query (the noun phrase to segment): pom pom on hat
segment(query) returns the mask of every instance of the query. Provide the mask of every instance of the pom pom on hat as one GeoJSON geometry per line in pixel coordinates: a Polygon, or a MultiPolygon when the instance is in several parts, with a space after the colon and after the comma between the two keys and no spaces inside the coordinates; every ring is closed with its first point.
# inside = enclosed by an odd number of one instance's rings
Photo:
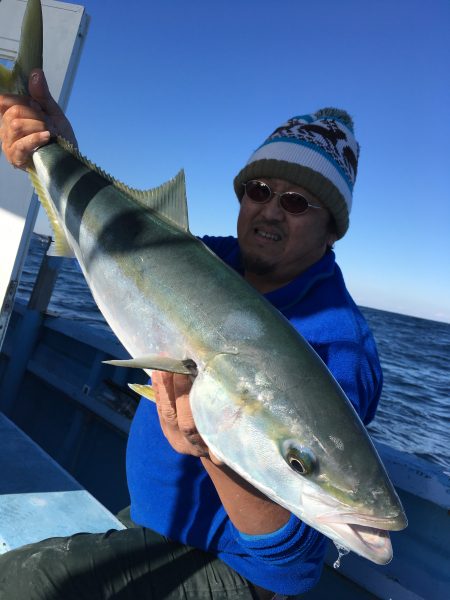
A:
{"type": "Polygon", "coordinates": [[[349,225],[349,215],[351,210],[353,189],[356,177],[359,152],[359,146],[354,136],[352,119],[345,111],[334,108],[323,108],[311,114],[294,117],[276,129],[251,156],[246,166],[239,172],[234,181],[234,189],[240,201],[244,192],[243,184],[252,179],[262,177],[283,179],[304,188],[321,200],[333,216],[336,224],[338,238],[344,237],[349,225]]]}

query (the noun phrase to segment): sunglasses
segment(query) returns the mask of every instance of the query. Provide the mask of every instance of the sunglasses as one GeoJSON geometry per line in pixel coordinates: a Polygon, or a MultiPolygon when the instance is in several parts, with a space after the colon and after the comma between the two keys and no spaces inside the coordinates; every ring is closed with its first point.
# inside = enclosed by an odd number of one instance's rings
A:
{"type": "Polygon", "coordinates": [[[305,213],[310,208],[322,209],[321,206],[311,204],[302,194],[295,192],[282,192],[284,193],[273,192],[269,185],[262,181],[258,180],[252,180],[243,184],[247,197],[254,202],[262,204],[270,201],[275,196],[279,196],[279,204],[287,213],[297,215],[305,213]]]}

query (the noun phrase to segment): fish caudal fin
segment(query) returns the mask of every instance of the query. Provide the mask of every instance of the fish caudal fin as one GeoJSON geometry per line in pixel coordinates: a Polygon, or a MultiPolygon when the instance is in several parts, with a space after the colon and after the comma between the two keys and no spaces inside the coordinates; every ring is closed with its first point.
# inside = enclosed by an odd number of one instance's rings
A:
{"type": "Polygon", "coordinates": [[[13,88],[12,87],[12,71],[0,64],[0,94],[7,93],[11,93],[13,88]]]}
{"type": "Polygon", "coordinates": [[[25,12],[24,18],[22,24],[21,35],[18,55],[12,70],[10,70],[0,64],[0,93],[10,93],[28,95],[28,81],[31,71],[35,68],[42,68],[43,61],[42,57],[43,49],[43,29],[41,4],[40,0],[29,0],[25,12]]]}

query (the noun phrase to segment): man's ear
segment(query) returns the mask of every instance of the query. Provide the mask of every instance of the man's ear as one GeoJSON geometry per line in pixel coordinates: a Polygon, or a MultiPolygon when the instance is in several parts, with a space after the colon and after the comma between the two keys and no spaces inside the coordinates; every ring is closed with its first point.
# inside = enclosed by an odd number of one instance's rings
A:
{"type": "Polygon", "coordinates": [[[330,231],[327,237],[327,247],[330,249],[332,249],[337,240],[337,236],[336,233],[330,231]]]}
{"type": "Polygon", "coordinates": [[[330,246],[331,246],[335,244],[337,240],[337,235],[335,234],[330,234],[329,237],[328,242],[330,246]]]}

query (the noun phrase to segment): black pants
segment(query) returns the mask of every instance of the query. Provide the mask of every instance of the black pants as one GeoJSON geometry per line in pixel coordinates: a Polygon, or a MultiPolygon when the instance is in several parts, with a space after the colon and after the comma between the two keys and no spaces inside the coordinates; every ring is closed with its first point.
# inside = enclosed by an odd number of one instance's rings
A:
{"type": "Polygon", "coordinates": [[[128,528],[120,531],[112,530],[102,534],[81,533],[65,538],[52,538],[13,550],[0,556],[0,600],[6,600],[179,600],[251,600],[259,597],[252,586],[237,573],[218,559],[199,550],[175,543],[152,531],[135,525],[130,519],[127,510],[117,515],[128,528]]]}

